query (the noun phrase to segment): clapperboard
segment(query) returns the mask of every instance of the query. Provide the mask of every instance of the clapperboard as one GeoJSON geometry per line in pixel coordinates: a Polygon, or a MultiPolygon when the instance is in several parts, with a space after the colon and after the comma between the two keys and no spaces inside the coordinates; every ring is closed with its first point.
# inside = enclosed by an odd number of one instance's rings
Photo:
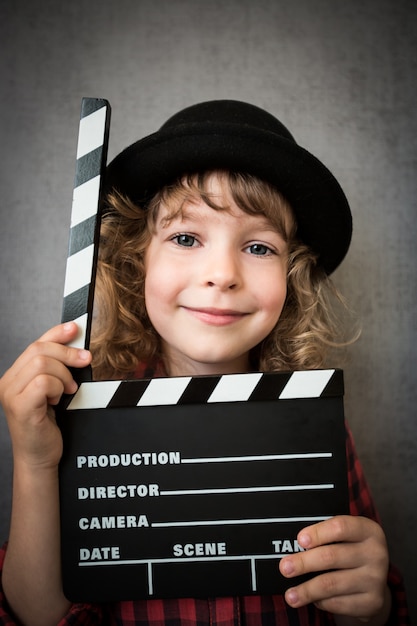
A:
{"type": "MultiPolygon", "coordinates": [[[[99,602],[168,597],[200,597],[282,593],[290,584],[279,573],[278,564],[281,557],[300,550],[296,536],[303,527],[348,512],[343,395],[343,373],[339,369],[264,374],[256,373],[200,377],[181,377],[126,381],[82,381],[76,395],[64,399],[58,411],[58,422],[63,432],[64,452],[60,468],[62,559],[64,591],[70,600],[99,602]]],[[[88,347],[99,218],[97,211],[107,150],[109,106],[104,100],[83,99],[78,158],[63,313],[63,320],[79,319],[82,334],[77,344],[88,347]],[[86,162],[90,173],[82,173],[86,162]]]]}

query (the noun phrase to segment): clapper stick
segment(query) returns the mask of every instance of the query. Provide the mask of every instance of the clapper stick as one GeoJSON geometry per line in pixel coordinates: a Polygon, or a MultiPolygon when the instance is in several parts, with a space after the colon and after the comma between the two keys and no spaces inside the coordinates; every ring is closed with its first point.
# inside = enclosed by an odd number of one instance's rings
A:
{"type": "MultiPolygon", "coordinates": [[[[107,157],[110,116],[110,105],[105,99],[83,98],[82,102],[77,149],[76,164],[67,265],[65,278],[62,322],[75,321],[79,327],[79,332],[75,340],[70,344],[74,347],[89,348],[92,315],[100,222],[100,200],[107,157]]],[[[73,374],[79,383],[81,378],[91,379],[91,370],[76,370],[73,374]]]]}

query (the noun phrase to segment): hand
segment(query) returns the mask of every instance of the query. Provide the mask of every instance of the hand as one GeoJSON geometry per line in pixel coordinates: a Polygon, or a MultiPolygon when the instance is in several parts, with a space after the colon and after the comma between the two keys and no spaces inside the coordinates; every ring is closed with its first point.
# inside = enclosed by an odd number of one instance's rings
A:
{"type": "Polygon", "coordinates": [[[27,348],[0,380],[0,400],[5,412],[11,436],[15,463],[23,462],[29,467],[57,467],[62,454],[62,439],[52,407],[58,403],[63,393],[71,394],[76,392],[77,386],[68,367],[84,367],[91,362],[91,354],[87,351],[74,348],[65,345],[76,337],[79,328],[74,322],[54,327],[46,332],[42,337],[27,348]]]}
{"type": "Polygon", "coordinates": [[[304,529],[298,535],[298,544],[306,550],[281,559],[279,568],[282,574],[288,578],[312,572],[322,572],[321,574],[296,587],[287,590],[285,597],[289,605],[296,608],[313,602],[318,608],[337,615],[355,617],[365,621],[387,612],[387,589],[386,585],[389,559],[385,536],[381,528],[375,521],[362,517],[338,516],[304,529]]]}

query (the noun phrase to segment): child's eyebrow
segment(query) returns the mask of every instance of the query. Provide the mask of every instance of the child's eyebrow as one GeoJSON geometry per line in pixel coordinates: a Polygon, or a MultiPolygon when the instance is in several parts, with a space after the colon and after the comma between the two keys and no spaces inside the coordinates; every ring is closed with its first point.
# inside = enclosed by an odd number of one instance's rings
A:
{"type": "Polygon", "coordinates": [[[197,210],[193,210],[189,208],[182,207],[179,209],[162,217],[161,218],[159,223],[163,228],[169,226],[172,222],[179,221],[181,222],[186,221],[196,222],[199,221],[204,221],[206,218],[206,216],[202,214],[197,210]]]}

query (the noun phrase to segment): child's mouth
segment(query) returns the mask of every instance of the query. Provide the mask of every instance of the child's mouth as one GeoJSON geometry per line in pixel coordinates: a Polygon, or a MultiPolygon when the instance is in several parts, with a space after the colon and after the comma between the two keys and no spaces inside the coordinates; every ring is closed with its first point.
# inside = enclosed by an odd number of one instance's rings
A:
{"type": "Polygon", "coordinates": [[[190,314],[202,322],[214,326],[223,326],[235,323],[245,317],[248,313],[227,309],[207,308],[200,308],[184,307],[190,314]]]}

